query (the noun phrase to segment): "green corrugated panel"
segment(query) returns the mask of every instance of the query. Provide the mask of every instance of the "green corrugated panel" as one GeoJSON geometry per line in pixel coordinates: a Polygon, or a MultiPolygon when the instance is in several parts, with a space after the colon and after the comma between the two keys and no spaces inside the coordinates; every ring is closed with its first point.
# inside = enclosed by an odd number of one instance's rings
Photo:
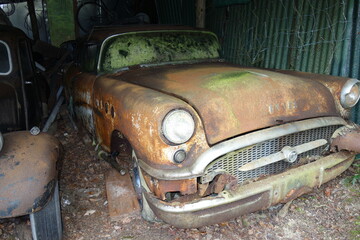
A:
{"type": "MultiPolygon", "coordinates": [[[[288,69],[310,72],[360,78],[360,38],[359,34],[360,30],[359,0],[340,1],[336,0],[253,0],[247,4],[216,8],[210,5],[207,9],[207,16],[206,27],[215,32],[221,41],[223,49],[223,56],[229,61],[247,66],[254,66],[271,68],[288,69]]],[[[356,106],[353,112],[353,119],[360,124],[360,107],[356,106]]]]}
{"type": "MultiPolygon", "coordinates": [[[[358,0],[354,3],[353,27],[352,32],[352,34],[353,38],[351,39],[350,56],[350,64],[349,68],[350,72],[350,77],[360,79],[360,25],[360,1],[358,0]]],[[[357,105],[354,109],[353,107],[352,116],[353,120],[357,123],[360,123],[360,107],[358,103],[357,105]]]]}
{"type": "Polygon", "coordinates": [[[159,22],[161,24],[173,24],[182,25],[195,26],[196,22],[195,13],[195,0],[156,0],[156,4],[159,22]]]}

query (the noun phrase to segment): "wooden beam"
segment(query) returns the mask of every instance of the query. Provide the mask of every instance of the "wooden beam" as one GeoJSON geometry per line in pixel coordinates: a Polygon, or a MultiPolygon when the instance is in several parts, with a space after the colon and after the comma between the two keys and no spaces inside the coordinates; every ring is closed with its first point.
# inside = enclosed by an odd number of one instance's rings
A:
{"type": "Polygon", "coordinates": [[[196,27],[201,28],[205,28],[205,16],[206,0],[197,0],[196,3],[196,27]]]}

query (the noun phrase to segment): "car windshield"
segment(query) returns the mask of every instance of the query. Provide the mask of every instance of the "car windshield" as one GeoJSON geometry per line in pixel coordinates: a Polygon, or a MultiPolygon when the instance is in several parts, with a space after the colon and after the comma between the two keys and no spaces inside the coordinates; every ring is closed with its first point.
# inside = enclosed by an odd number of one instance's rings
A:
{"type": "Polygon", "coordinates": [[[101,53],[100,54],[100,60],[98,68],[99,72],[110,72],[129,66],[143,64],[154,64],[170,62],[184,61],[219,58],[219,44],[216,35],[210,32],[196,31],[158,31],[156,32],[138,32],[122,34],[114,36],[104,41],[101,53]]]}

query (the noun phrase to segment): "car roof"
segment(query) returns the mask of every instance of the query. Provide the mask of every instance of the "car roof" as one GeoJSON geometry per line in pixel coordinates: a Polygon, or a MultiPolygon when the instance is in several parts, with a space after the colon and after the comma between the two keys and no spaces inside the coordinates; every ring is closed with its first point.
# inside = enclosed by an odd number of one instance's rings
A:
{"type": "Polygon", "coordinates": [[[108,37],[113,35],[118,34],[129,32],[146,31],[167,30],[202,30],[204,29],[199,29],[192,27],[187,26],[167,25],[154,25],[150,24],[144,25],[137,25],[133,24],[135,25],[124,25],[114,26],[94,27],[94,28],[90,34],[88,35],[87,40],[93,42],[101,42],[107,38],[108,37]]]}
{"type": "Polygon", "coordinates": [[[0,40],[11,41],[18,38],[23,38],[26,36],[24,32],[21,30],[15,27],[7,25],[0,24],[0,40]]]}

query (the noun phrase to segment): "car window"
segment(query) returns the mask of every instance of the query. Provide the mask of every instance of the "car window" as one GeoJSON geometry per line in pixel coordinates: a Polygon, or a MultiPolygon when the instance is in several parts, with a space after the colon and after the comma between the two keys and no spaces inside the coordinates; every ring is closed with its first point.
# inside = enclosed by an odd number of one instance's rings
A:
{"type": "Polygon", "coordinates": [[[21,67],[24,79],[28,79],[32,77],[33,77],[33,67],[29,53],[29,49],[26,40],[21,40],[19,43],[19,48],[21,67]]]}
{"type": "Polygon", "coordinates": [[[12,65],[10,51],[8,45],[4,42],[0,40],[0,75],[8,75],[11,71],[12,69],[12,65]]]}
{"type": "Polygon", "coordinates": [[[180,61],[215,58],[219,58],[219,44],[215,35],[209,32],[195,31],[161,31],[155,32],[140,32],[121,34],[110,38],[104,41],[101,52],[99,68],[100,72],[109,72],[123,67],[141,64],[149,64],[180,61]]]}

